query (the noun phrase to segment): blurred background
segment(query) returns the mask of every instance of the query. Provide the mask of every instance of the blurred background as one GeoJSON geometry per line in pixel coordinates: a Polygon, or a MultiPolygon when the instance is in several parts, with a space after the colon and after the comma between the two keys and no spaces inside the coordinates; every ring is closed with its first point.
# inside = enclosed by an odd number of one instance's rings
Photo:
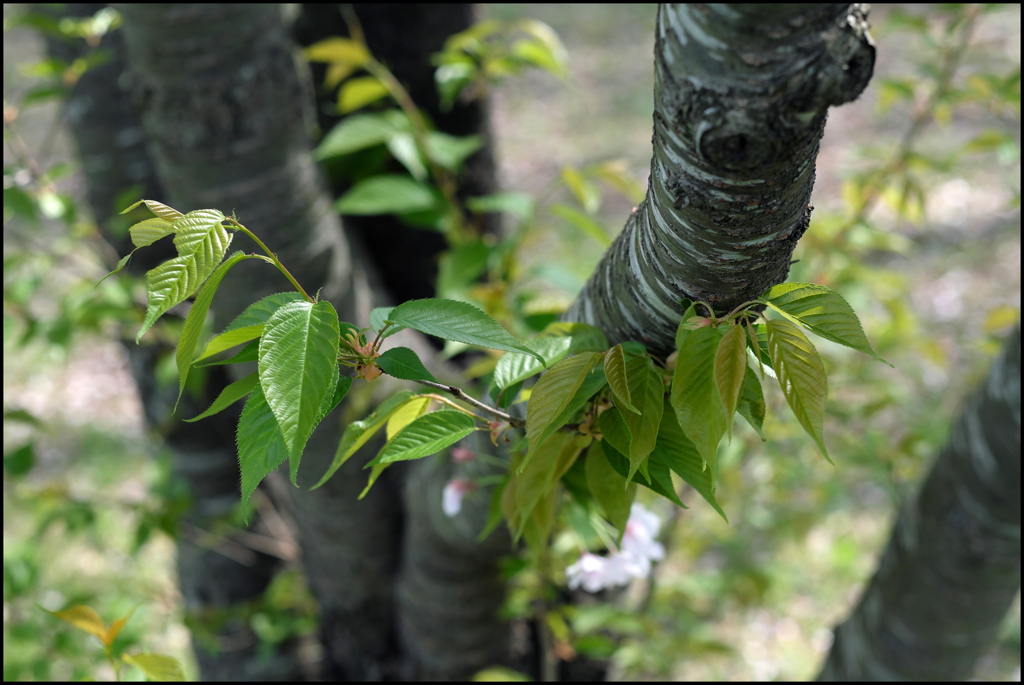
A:
{"type": "MultiPolygon", "coordinates": [[[[645,612],[610,606],[591,606],[575,623],[578,651],[613,657],[615,678],[698,680],[806,679],[814,676],[830,646],[831,628],[844,619],[875,568],[895,513],[942,446],[963,399],[980,380],[1020,312],[1020,7],[1010,6],[885,5],[873,7],[871,18],[878,54],[874,79],[860,100],[832,111],[819,157],[811,227],[797,249],[790,280],[824,283],[850,300],[877,352],[896,366],[895,370],[822,340],[831,385],[825,434],[836,466],[827,463],[772,394],[764,443],[742,428],[723,450],[718,498],[730,523],[693,495],[673,525],[645,612]]],[[[4,5],[4,680],[112,679],[93,640],[41,611],[83,602],[110,621],[136,610],[119,639],[142,650],[173,654],[195,676],[173,564],[175,520],[188,495],[173,481],[158,438],[147,430],[123,349],[118,341],[141,317],[138,283],[117,276],[95,286],[119,259],[89,218],[60,100],[45,88],[68,67],[48,62],[39,31],[14,21],[18,5],[4,5]],[[45,170],[48,184],[33,183],[45,170]]],[[[546,309],[569,304],[646,186],[650,159],[655,5],[484,5],[481,15],[504,20],[531,17],[552,26],[568,51],[568,78],[533,71],[495,86],[490,104],[501,188],[531,194],[540,206],[524,240],[520,288],[546,309]],[[580,209],[600,231],[550,208],[575,199],[563,181],[567,168],[584,171],[605,164],[636,185],[600,189],[580,209]]],[[[251,625],[267,645],[293,636],[315,636],[316,608],[297,569],[276,580],[251,625]]],[[[977,667],[980,680],[1020,680],[1020,596],[999,642],[977,667]]],[[[177,383],[172,359],[160,382],[177,383]]]]}

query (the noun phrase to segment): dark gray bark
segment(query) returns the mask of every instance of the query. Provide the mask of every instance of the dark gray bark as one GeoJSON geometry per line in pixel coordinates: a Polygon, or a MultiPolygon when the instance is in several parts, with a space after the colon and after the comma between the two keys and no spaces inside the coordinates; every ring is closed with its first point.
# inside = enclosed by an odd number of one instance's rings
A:
{"type": "MultiPolygon", "coordinates": [[[[165,185],[167,203],[188,210],[205,206],[238,211],[240,219],[271,245],[300,281],[330,299],[344,320],[365,321],[374,302],[371,281],[341,231],[310,154],[311,84],[300,79],[295,51],[278,5],[126,5],[124,33],[132,68],[131,92],[140,111],[154,162],[165,185]]],[[[309,580],[320,597],[338,596],[341,606],[324,601],[331,624],[357,624],[349,651],[359,659],[350,665],[350,678],[370,677],[367,664],[389,650],[391,580],[395,571],[400,510],[392,504],[399,497],[393,477],[381,482],[378,489],[356,506],[363,479],[358,458],[351,467],[336,476],[329,487],[304,495],[297,517],[302,533],[316,537],[337,521],[348,522],[346,530],[324,554],[333,555],[335,587],[322,588],[319,575],[309,580]]],[[[198,490],[195,526],[204,527],[238,503],[238,472],[232,436],[229,432],[214,451],[182,455],[178,465],[198,490]]],[[[257,583],[245,587],[223,571],[224,559],[214,551],[191,549],[185,544],[178,558],[186,590],[195,578],[196,592],[185,594],[191,612],[238,604],[237,593],[218,594],[208,588],[222,580],[229,590],[245,588],[247,601],[263,593],[257,583]]],[[[290,289],[288,283],[270,269],[244,269],[246,262],[227,276],[212,309],[220,326],[251,302],[270,293],[290,289]]],[[[229,653],[208,656],[201,646],[197,650],[204,678],[296,677],[292,660],[270,672],[253,673],[229,653]]],[[[331,460],[338,437],[338,421],[327,419],[304,456],[304,472],[316,478],[331,460]]]]}
{"type": "Polygon", "coordinates": [[[937,459],[916,497],[905,503],[879,566],[852,615],[836,629],[833,647],[818,679],[828,681],[965,680],[971,676],[976,660],[995,642],[1002,620],[1020,589],[1021,446],[1020,441],[1020,325],[1007,340],[1003,353],[993,365],[983,386],[967,401],[946,446],[937,459]]]}
{"type": "Polygon", "coordinates": [[[793,250],[809,224],[815,160],[829,107],[854,100],[866,85],[873,71],[874,51],[860,5],[664,5],[659,8],[655,55],[654,153],[647,196],[603,258],[565,318],[602,327],[612,344],[626,340],[642,341],[652,353],[664,357],[672,351],[675,331],[683,311],[682,299],[707,302],[721,315],[786,279],[793,250]]]}

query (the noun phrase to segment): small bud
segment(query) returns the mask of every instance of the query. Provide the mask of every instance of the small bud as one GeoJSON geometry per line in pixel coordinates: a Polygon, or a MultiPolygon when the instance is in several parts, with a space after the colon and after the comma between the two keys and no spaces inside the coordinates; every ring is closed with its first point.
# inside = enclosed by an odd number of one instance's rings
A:
{"type": "Polygon", "coordinates": [[[460,447],[456,447],[451,450],[451,454],[452,460],[456,463],[464,463],[472,461],[476,458],[475,453],[468,449],[460,447]]]}

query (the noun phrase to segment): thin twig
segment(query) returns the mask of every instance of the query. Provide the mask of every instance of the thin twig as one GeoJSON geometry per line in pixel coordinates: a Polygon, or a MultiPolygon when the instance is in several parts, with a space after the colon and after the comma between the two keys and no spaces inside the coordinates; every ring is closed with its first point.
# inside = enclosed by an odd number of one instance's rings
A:
{"type": "Polygon", "coordinates": [[[512,416],[495,408],[493,408],[468,395],[458,387],[425,380],[417,380],[418,383],[449,393],[457,399],[464,401],[480,409],[509,423],[511,427],[518,428],[525,427],[525,421],[512,416]]]}

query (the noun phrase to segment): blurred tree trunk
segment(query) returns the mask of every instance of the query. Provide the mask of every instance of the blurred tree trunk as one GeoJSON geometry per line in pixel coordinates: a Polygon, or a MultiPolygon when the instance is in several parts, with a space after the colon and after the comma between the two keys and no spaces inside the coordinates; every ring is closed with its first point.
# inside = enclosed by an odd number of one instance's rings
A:
{"type": "Polygon", "coordinates": [[[835,631],[835,641],[818,680],[826,681],[967,680],[978,658],[994,643],[1004,617],[1020,588],[1021,447],[1020,440],[1020,331],[1018,323],[984,383],[967,402],[945,446],[916,496],[903,507],[877,571],[851,615],[835,631]]]}

